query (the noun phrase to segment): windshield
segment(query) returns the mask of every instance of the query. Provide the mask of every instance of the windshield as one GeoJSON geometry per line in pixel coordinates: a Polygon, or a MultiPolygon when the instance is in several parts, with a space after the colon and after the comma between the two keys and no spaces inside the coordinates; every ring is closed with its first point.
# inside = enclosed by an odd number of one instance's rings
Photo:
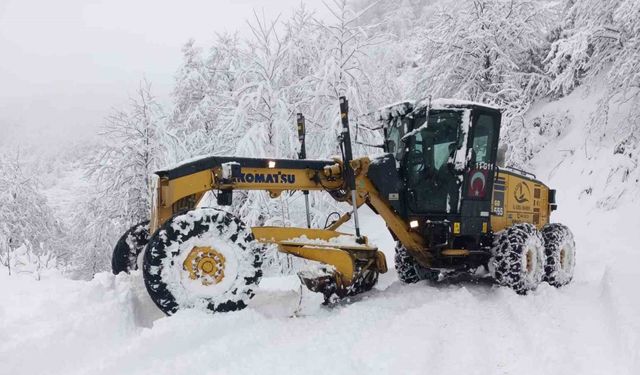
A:
{"type": "Polygon", "coordinates": [[[408,182],[412,192],[414,210],[418,212],[435,212],[448,213],[457,211],[459,195],[459,182],[457,177],[451,169],[448,162],[454,158],[456,150],[460,147],[460,128],[462,116],[462,111],[430,111],[428,125],[423,127],[426,117],[416,118],[415,129],[421,129],[409,138],[409,153],[407,157],[407,172],[408,182]]]}

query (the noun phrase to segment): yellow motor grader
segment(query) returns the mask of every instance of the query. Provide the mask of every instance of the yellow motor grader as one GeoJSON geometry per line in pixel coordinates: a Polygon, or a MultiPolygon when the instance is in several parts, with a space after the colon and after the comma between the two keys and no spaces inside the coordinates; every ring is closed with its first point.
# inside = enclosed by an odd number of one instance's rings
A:
{"type": "Polygon", "coordinates": [[[261,159],[226,156],[203,157],[157,172],[155,195],[150,220],[130,228],[117,243],[112,258],[113,273],[136,269],[140,258],[145,285],[152,299],[163,312],[171,314],[182,308],[198,306],[217,312],[238,310],[245,307],[262,277],[262,260],[266,244],[275,244],[281,252],[306,259],[313,266],[299,273],[300,279],[310,290],[322,293],[327,301],[368,291],[376,284],[379,274],[387,272],[385,255],[360,233],[357,208],[365,204],[382,218],[396,242],[395,266],[399,279],[407,283],[436,279],[445,273],[471,273],[482,269],[498,283],[523,294],[545,281],[555,286],[567,284],[572,279],[575,255],[574,237],[565,225],[549,223],[550,214],[556,207],[555,192],[527,172],[500,167],[498,142],[501,122],[501,110],[483,104],[452,100],[405,102],[383,108],[377,113],[384,133],[384,154],[374,157],[353,158],[346,97],[340,97],[342,157],[331,160],[306,160],[304,117],[298,113],[298,132],[301,143],[300,159],[261,159]],[[247,227],[239,218],[220,208],[232,204],[234,190],[264,190],[274,199],[287,191],[303,191],[306,199],[307,227],[247,227]],[[326,228],[310,228],[308,191],[325,191],[335,200],[350,204],[352,209],[326,228]],[[216,194],[217,207],[200,207],[199,203],[207,191],[216,194]],[[337,228],[353,218],[355,234],[340,233],[337,228]]]}

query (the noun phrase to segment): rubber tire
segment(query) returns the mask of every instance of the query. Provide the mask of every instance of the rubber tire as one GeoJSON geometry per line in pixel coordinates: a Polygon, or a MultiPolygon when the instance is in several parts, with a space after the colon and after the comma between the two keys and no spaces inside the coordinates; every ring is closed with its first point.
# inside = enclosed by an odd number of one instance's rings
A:
{"type": "Polygon", "coordinates": [[[132,270],[137,270],[138,268],[137,260],[138,256],[149,242],[149,221],[144,221],[131,227],[121,236],[113,250],[111,263],[113,275],[122,272],[128,273],[132,270]]]}
{"type": "Polygon", "coordinates": [[[541,233],[530,223],[519,223],[495,234],[492,252],[492,256],[489,262],[488,267],[495,281],[500,285],[508,287],[520,294],[525,294],[531,290],[535,290],[542,281],[544,273],[544,241],[541,233]],[[532,252],[533,258],[533,269],[529,273],[527,269],[527,254],[529,248],[532,252]]]}
{"type": "Polygon", "coordinates": [[[575,243],[573,235],[568,227],[562,224],[555,223],[545,225],[542,230],[545,246],[545,263],[544,268],[545,272],[543,280],[556,287],[560,287],[569,284],[572,280],[574,272],[575,262],[575,243]],[[568,255],[564,262],[560,262],[561,252],[563,248],[568,255]]]}
{"type": "Polygon", "coordinates": [[[398,277],[403,283],[410,284],[419,282],[424,279],[419,275],[428,273],[427,269],[418,264],[405,247],[399,242],[397,241],[395,251],[395,267],[398,277]]]}
{"type": "MultiPolygon", "coordinates": [[[[152,236],[143,256],[143,275],[146,288],[155,304],[169,316],[181,309],[198,307],[207,309],[212,312],[226,312],[240,310],[246,307],[262,277],[262,266],[264,251],[264,246],[256,242],[251,230],[241,221],[230,213],[214,208],[201,208],[176,216],[164,223],[160,229],[152,236]],[[231,256],[237,257],[236,267],[239,272],[230,279],[231,284],[225,289],[218,289],[219,295],[195,295],[185,286],[198,281],[190,280],[188,272],[184,269],[179,257],[186,257],[194,245],[189,241],[198,241],[197,247],[215,240],[227,246],[225,256],[229,263],[231,256]]],[[[225,279],[231,276],[226,274],[225,279]]]]}

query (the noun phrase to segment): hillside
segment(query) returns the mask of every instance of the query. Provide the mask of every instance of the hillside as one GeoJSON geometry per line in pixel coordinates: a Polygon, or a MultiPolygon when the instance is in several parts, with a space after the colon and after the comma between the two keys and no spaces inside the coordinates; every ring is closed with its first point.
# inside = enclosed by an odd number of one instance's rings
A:
{"type": "MultiPolygon", "coordinates": [[[[571,119],[561,136],[552,140],[533,162],[537,176],[559,191],[559,206],[552,219],[568,224],[575,233],[578,255],[574,283],[558,290],[545,284],[526,297],[486,283],[431,284],[402,285],[392,271],[382,276],[377,288],[356,301],[329,309],[320,306],[321,297],[305,291],[300,305],[299,281],[293,276],[266,278],[248,310],[212,316],[200,311],[182,311],[170,318],[164,317],[148,299],[138,273],[132,275],[100,273],[91,281],[73,281],[51,274],[41,283],[27,277],[0,277],[0,361],[4,372],[14,374],[114,374],[271,373],[338,374],[416,374],[434,371],[441,374],[558,374],[565,373],[598,374],[606,373],[633,374],[640,372],[640,301],[636,297],[640,274],[637,270],[640,254],[634,246],[639,220],[640,204],[629,191],[616,205],[603,204],[612,190],[600,182],[618,155],[584,139],[583,93],[578,92],[564,101],[540,105],[532,115],[562,111],[571,119]]],[[[367,233],[393,262],[393,244],[381,221],[368,210],[363,219],[367,233]]]]}

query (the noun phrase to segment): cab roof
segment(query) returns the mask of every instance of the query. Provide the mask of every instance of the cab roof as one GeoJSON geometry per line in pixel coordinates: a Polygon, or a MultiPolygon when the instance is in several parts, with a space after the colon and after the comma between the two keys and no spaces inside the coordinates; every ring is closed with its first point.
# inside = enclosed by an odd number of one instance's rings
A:
{"type": "Polygon", "coordinates": [[[381,108],[377,111],[376,116],[379,120],[389,120],[392,118],[400,117],[412,113],[417,114],[426,110],[429,105],[435,110],[442,109],[484,109],[484,110],[501,112],[501,108],[491,105],[483,103],[464,100],[445,98],[433,99],[435,100],[423,99],[417,101],[413,100],[406,100],[394,103],[390,105],[381,108]]]}

